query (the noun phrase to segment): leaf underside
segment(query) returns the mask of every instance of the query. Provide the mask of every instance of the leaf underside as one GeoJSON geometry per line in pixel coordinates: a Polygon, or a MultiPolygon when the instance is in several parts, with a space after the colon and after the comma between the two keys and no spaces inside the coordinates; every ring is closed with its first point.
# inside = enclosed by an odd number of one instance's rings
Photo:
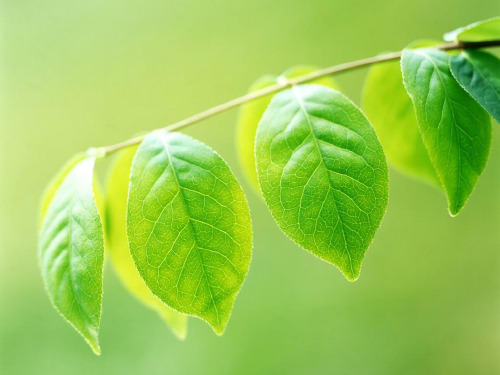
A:
{"type": "Polygon", "coordinates": [[[460,85],[500,124],[500,60],[494,56],[486,52],[478,50],[472,50],[468,51],[464,51],[459,55],[450,57],[450,68],[453,75],[460,85]]]}
{"type": "Polygon", "coordinates": [[[140,301],[153,310],[157,312],[176,335],[181,339],[186,337],[187,331],[187,316],[170,308],[150,291],[138,272],[129,249],[126,231],[126,220],[127,200],[130,170],[133,158],[138,147],[131,147],[120,152],[111,168],[106,191],[107,202],[106,219],[106,230],[108,241],[108,248],[114,268],[125,287],[140,301]]]}
{"type": "Polygon", "coordinates": [[[147,137],[140,146],[133,161],[129,191],[127,214],[127,231],[131,252],[139,272],[152,292],[171,307],[183,313],[196,316],[208,322],[217,334],[222,334],[228,321],[235,298],[242,285],[250,263],[252,244],[251,222],[247,203],[239,184],[221,157],[205,145],[185,135],[174,133],[155,132],[147,137]]]}
{"type": "Polygon", "coordinates": [[[475,100],[470,97],[455,80],[451,74],[449,67],[449,56],[443,51],[428,49],[421,49],[416,51],[404,50],[401,63],[405,87],[411,98],[415,109],[418,123],[426,148],[448,198],[448,204],[450,215],[456,215],[462,209],[474,188],[480,175],[484,169],[489,152],[491,137],[491,123],[488,115],[475,100]]]}
{"type": "Polygon", "coordinates": [[[459,28],[444,35],[444,40],[447,41],[474,42],[487,41],[500,40],[500,17],[495,17],[493,18],[473,23],[467,26],[459,28]]]}
{"type": "Polygon", "coordinates": [[[40,261],[43,280],[51,300],[56,308],[87,341],[96,354],[100,354],[98,335],[101,313],[102,291],[102,277],[104,250],[103,230],[93,192],[93,176],[94,158],[86,158],[76,164],[62,180],[49,205],[43,222],[40,237],[40,261]]]}
{"type": "Polygon", "coordinates": [[[281,229],[299,245],[321,258],[337,266],[350,281],[358,277],[364,255],[384,214],[387,203],[388,185],[388,173],[384,154],[371,125],[358,108],[337,91],[318,85],[301,85],[277,94],[273,99],[259,125],[256,140],[256,153],[258,176],[263,195],[270,210],[281,229]]]}

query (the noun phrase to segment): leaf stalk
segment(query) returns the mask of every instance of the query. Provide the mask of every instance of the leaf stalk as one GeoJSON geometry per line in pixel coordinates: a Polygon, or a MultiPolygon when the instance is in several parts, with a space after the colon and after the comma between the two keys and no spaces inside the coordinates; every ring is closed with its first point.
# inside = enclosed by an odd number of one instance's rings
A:
{"type": "MultiPolygon", "coordinates": [[[[276,84],[265,88],[239,97],[213,107],[179,121],[153,131],[176,131],[234,108],[249,102],[277,92],[295,85],[309,82],[325,76],[333,75],[388,61],[397,60],[401,58],[403,51],[397,51],[337,65],[318,70],[312,73],[298,77],[280,81],[276,84]]],[[[144,134],[112,145],[88,149],[87,153],[98,158],[107,156],[124,148],[130,147],[141,143],[148,134],[144,134]]],[[[443,44],[433,47],[442,50],[457,50],[474,49],[500,46],[500,40],[495,40],[491,41],[467,42],[453,42],[443,44]]]]}

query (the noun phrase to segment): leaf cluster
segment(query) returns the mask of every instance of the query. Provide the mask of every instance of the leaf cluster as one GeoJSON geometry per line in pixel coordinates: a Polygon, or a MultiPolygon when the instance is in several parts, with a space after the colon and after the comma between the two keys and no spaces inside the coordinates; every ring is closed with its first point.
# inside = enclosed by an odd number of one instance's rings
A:
{"type": "MultiPolygon", "coordinates": [[[[298,245],[321,259],[334,265],[352,282],[359,277],[363,258],[381,223],[388,203],[389,179],[387,162],[402,172],[432,185],[445,194],[450,215],[457,215],[465,205],[486,165],[491,143],[491,117],[500,122],[500,60],[493,54],[472,48],[473,44],[500,40],[500,17],[467,26],[445,35],[445,39],[464,47],[458,54],[434,42],[415,42],[403,51],[400,59],[373,64],[368,74],[363,91],[363,111],[347,98],[331,78],[321,77],[307,84],[298,84],[260,97],[243,105],[239,117],[237,144],[242,168],[249,182],[263,198],[278,227],[298,245]]],[[[94,163],[102,154],[79,154],[69,162],[49,186],[42,201],[39,253],[42,276],[49,296],[56,309],[84,338],[96,353],[100,353],[98,336],[101,314],[105,248],[124,286],[140,301],[157,312],[180,338],[186,337],[187,316],[204,319],[218,335],[224,332],[236,298],[249,269],[252,253],[252,225],[249,207],[242,188],[225,161],[210,147],[184,134],[162,130],[147,134],[139,145],[122,149],[111,168],[104,195],[94,179],[94,163]]],[[[317,68],[300,66],[290,69],[278,76],[264,76],[251,87],[251,93],[315,72],[317,68]]]]}

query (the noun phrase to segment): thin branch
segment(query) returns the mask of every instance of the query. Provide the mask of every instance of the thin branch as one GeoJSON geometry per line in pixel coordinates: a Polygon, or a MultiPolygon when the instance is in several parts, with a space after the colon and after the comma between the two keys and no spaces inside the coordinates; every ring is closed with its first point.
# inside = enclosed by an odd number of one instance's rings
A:
{"type": "MultiPolygon", "coordinates": [[[[246,103],[277,92],[292,86],[312,81],[322,77],[336,74],[372,65],[378,63],[400,59],[402,55],[402,51],[398,51],[329,67],[324,69],[321,69],[309,74],[294,78],[283,80],[274,85],[265,88],[239,97],[164,127],[155,131],[175,131],[234,108],[246,103]]],[[[146,136],[145,134],[113,145],[96,148],[91,148],[88,152],[99,157],[104,157],[121,149],[141,143],[146,136]]],[[[448,43],[436,46],[435,48],[442,50],[473,49],[500,46],[500,40],[492,41],[470,42],[464,43],[458,42],[448,43]]]]}

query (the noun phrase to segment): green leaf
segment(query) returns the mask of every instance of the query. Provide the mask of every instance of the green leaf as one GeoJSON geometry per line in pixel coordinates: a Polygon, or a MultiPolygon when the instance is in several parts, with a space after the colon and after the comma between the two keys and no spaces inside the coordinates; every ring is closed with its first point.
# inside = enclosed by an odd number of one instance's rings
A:
{"type": "MultiPolygon", "coordinates": [[[[255,137],[258,124],[270,102],[275,94],[270,94],[259,99],[249,102],[241,107],[238,123],[237,134],[237,146],[240,162],[245,175],[252,186],[258,191],[260,191],[256,171],[254,150],[255,146],[255,137]]],[[[287,79],[294,78],[309,74],[317,70],[315,67],[303,66],[297,66],[289,69],[279,76],[271,75],[264,76],[255,82],[251,87],[249,92],[254,92],[276,84],[283,78],[287,79]]],[[[331,77],[324,77],[311,82],[318,84],[337,89],[337,85],[331,77]]]]}
{"type": "Polygon", "coordinates": [[[374,126],[388,160],[392,165],[401,171],[429,182],[436,186],[440,186],[439,179],[430,160],[419,131],[412,103],[403,84],[399,60],[372,65],[368,73],[363,90],[363,109],[374,126]]]}
{"type": "Polygon", "coordinates": [[[500,124],[500,60],[494,56],[486,52],[477,50],[467,50],[456,56],[451,57],[450,62],[450,68],[453,75],[460,85],[485,109],[486,109],[495,120],[500,124]]]}
{"type": "Polygon", "coordinates": [[[249,209],[242,189],[223,159],[206,145],[187,136],[177,133],[156,132],[146,137],[138,149],[132,165],[127,212],[127,231],[131,252],[139,272],[152,292],[171,307],[183,313],[196,316],[208,322],[217,334],[222,334],[229,318],[235,298],[243,283],[250,263],[252,247],[252,235],[249,209]]]}
{"type": "Polygon", "coordinates": [[[343,95],[332,89],[317,85],[300,85],[280,93],[274,97],[258,127],[256,141],[256,153],[259,181],[264,198],[280,228],[299,245],[321,258],[337,266],[350,281],[357,279],[366,250],[371,242],[385,212],[388,196],[388,172],[384,155],[380,144],[371,125],[359,109],[343,95]]]}
{"type": "Polygon", "coordinates": [[[404,84],[412,100],[416,113],[418,123],[426,148],[448,198],[448,206],[450,214],[454,216],[462,209],[473,190],[485,166],[489,153],[491,138],[491,124],[488,114],[460,87],[451,74],[449,67],[449,57],[445,52],[431,49],[423,49],[415,51],[404,50],[402,58],[402,68],[404,84]]]}
{"type": "Polygon", "coordinates": [[[40,237],[40,262],[43,279],[50,298],[54,306],[69,323],[84,337],[96,354],[100,354],[98,335],[101,314],[104,241],[102,226],[93,192],[93,170],[96,158],[88,157],[75,164],[63,179],[56,191],[48,207],[42,226],[40,237]]]}
{"type": "Polygon", "coordinates": [[[106,230],[108,241],[108,248],[115,270],[125,287],[140,301],[160,315],[175,334],[182,339],[186,337],[187,329],[187,316],[170,308],[151,292],[138,272],[129,249],[126,231],[126,214],[130,169],[137,147],[131,147],[120,152],[115,160],[109,175],[106,192],[107,200],[106,230]]]}
{"type": "Polygon", "coordinates": [[[488,41],[500,40],[500,17],[497,17],[477,22],[473,23],[469,25],[455,30],[447,33],[443,37],[445,41],[475,42],[488,41]]]}

